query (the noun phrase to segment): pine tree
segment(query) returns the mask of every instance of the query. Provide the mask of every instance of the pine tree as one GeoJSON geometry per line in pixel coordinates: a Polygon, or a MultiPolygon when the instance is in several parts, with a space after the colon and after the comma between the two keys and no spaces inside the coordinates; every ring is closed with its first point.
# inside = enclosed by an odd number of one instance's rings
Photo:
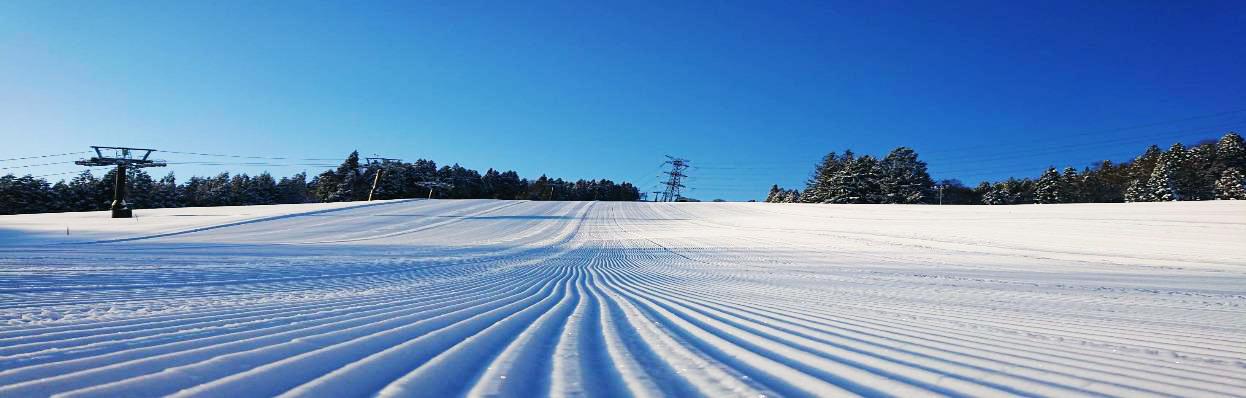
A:
{"type": "Polygon", "coordinates": [[[362,176],[358,153],[357,151],[353,151],[334,173],[336,188],[332,193],[328,195],[328,201],[332,202],[347,201],[352,201],[365,199],[368,191],[364,187],[371,184],[362,176]]]}
{"type": "Polygon", "coordinates": [[[127,201],[132,208],[139,209],[157,208],[162,207],[155,200],[155,192],[156,184],[149,174],[141,169],[132,169],[128,171],[127,184],[127,201]]]}
{"type": "Polygon", "coordinates": [[[1155,167],[1149,180],[1147,188],[1149,192],[1151,199],[1155,201],[1176,201],[1181,200],[1181,194],[1178,190],[1177,183],[1175,176],[1176,160],[1165,156],[1155,167]]]}
{"type": "Polygon", "coordinates": [[[1222,175],[1223,171],[1231,169],[1246,174],[1246,143],[1241,135],[1231,131],[1221,138],[1216,144],[1216,158],[1213,163],[1212,170],[1218,175],[1222,175]]]}
{"type": "Polygon", "coordinates": [[[1080,199],[1086,202],[1099,203],[1114,203],[1125,202],[1131,180],[1128,175],[1128,164],[1116,166],[1110,161],[1104,160],[1093,168],[1083,172],[1081,191],[1084,196],[1080,199]]]}
{"type": "Polygon", "coordinates": [[[45,180],[35,178],[29,175],[18,177],[10,174],[0,177],[0,214],[11,214],[40,213],[52,210],[49,205],[52,189],[45,180]]]}
{"type": "Polygon", "coordinates": [[[274,204],[278,203],[278,194],[277,182],[267,171],[262,173],[251,179],[248,189],[248,196],[252,198],[255,204],[274,204]]]}
{"type": "MultiPolygon", "coordinates": [[[[1129,185],[1132,186],[1136,184],[1146,188],[1156,165],[1164,152],[1156,145],[1150,145],[1143,154],[1134,159],[1130,164],[1129,169],[1129,185]]],[[[1129,201],[1153,201],[1149,193],[1143,196],[1147,197],[1146,200],[1126,200],[1129,201]]]]}
{"type": "Polygon", "coordinates": [[[1148,202],[1155,201],[1152,192],[1148,190],[1147,184],[1139,180],[1133,180],[1123,196],[1126,203],[1135,202],[1148,202]]]}
{"type": "Polygon", "coordinates": [[[800,193],[798,190],[792,189],[787,192],[782,201],[784,203],[801,203],[800,193]]]}
{"type": "Polygon", "coordinates": [[[284,177],[277,183],[278,199],[278,203],[285,203],[289,204],[300,203],[306,203],[315,199],[308,187],[309,185],[306,179],[306,173],[299,173],[289,177],[284,177]]]}
{"type": "Polygon", "coordinates": [[[1063,193],[1061,203],[1077,203],[1087,196],[1084,191],[1084,177],[1078,174],[1077,170],[1071,167],[1066,167],[1063,172],[1060,179],[1061,185],[1061,189],[1063,193]]]}
{"type": "Polygon", "coordinates": [[[153,207],[165,208],[174,207],[181,207],[182,205],[179,193],[179,188],[176,182],[176,178],[172,171],[155,183],[151,197],[153,207]]]}
{"type": "Polygon", "coordinates": [[[866,155],[853,160],[834,176],[829,201],[833,203],[879,203],[882,194],[879,185],[879,166],[877,160],[871,156],[866,155]]]}
{"type": "Polygon", "coordinates": [[[1240,171],[1231,168],[1223,171],[1221,177],[1217,180],[1215,188],[1216,194],[1216,199],[1223,200],[1246,200],[1246,179],[1240,171]]]}
{"type": "Polygon", "coordinates": [[[1042,204],[1047,204],[1064,203],[1065,199],[1064,185],[1060,174],[1054,167],[1050,167],[1040,178],[1036,184],[1035,197],[1035,203],[1042,204]]]}
{"type": "Polygon", "coordinates": [[[1202,143],[1186,151],[1186,157],[1181,167],[1182,171],[1177,177],[1179,190],[1183,193],[1183,200],[1210,200],[1215,198],[1214,186],[1219,174],[1212,170],[1217,156],[1216,147],[1213,143],[1202,143]]]}
{"type": "Polygon", "coordinates": [[[843,167],[846,162],[851,162],[854,156],[851,150],[847,150],[842,158],[835,152],[831,152],[824,156],[821,161],[815,167],[814,173],[807,182],[805,191],[801,196],[803,202],[810,203],[821,203],[829,200],[834,183],[833,180],[835,176],[843,167]]]}
{"type": "Polygon", "coordinates": [[[922,203],[929,193],[931,188],[934,184],[928,173],[926,163],[917,159],[918,155],[913,149],[906,147],[899,147],[892,150],[880,163],[881,173],[880,187],[883,203],[908,204],[922,203]]]}

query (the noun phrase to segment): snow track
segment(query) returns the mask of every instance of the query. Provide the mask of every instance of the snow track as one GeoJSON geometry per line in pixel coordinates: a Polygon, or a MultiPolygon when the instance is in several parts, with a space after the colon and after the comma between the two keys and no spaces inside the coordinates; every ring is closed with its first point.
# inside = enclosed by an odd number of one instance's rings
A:
{"type": "Polygon", "coordinates": [[[0,257],[0,396],[581,396],[1246,396],[1246,207],[1241,202],[987,207],[777,205],[413,200],[346,206],[340,204],[145,211],[140,223],[114,227],[94,213],[0,217],[0,257]],[[78,233],[66,237],[54,233],[67,224],[78,233]]]}

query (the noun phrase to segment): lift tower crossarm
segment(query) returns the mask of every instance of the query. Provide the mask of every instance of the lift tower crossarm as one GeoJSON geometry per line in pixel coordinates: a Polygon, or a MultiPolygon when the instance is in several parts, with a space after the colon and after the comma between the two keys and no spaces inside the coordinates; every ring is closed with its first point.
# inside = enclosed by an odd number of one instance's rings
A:
{"type": "Polygon", "coordinates": [[[78,160],[75,164],[86,166],[116,166],[114,193],[114,199],[110,206],[113,218],[130,218],[134,215],[125,200],[127,172],[127,168],[166,167],[166,162],[150,159],[151,153],[155,152],[155,149],[124,147],[91,146],[97,156],[88,159],[78,160]],[[104,152],[112,152],[114,156],[106,156],[104,152]],[[135,155],[141,152],[141,156],[135,155]]]}

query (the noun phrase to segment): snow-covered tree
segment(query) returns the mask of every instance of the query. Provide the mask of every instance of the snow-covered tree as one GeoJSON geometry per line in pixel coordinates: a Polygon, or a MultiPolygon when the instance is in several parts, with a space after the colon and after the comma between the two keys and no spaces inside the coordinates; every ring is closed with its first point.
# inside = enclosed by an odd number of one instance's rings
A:
{"type": "Polygon", "coordinates": [[[1155,201],[1176,201],[1181,200],[1181,193],[1178,189],[1177,181],[1175,177],[1178,160],[1165,156],[1156,165],[1148,182],[1147,188],[1149,192],[1151,199],[1155,201]]]}
{"type": "Polygon", "coordinates": [[[880,174],[881,179],[879,183],[883,203],[911,204],[922,203],[930,192],[933,182],[927,171],[927,166],[925,162],[919,160],[917,154],[913,149],[906,147],[899,147],[892,150],[880,163],[880,174]]]}
{"type": "Polygon", "coordinates": [[[801,203],[800,193],[798,190],[792,189],[787,192],[782,201],[784,203],[801,203]]]}
{"type": "Polygon", "coordinates": [[[1209,143],[1204,143],[1185,150],[1184,155],[1175,177],[1177,181],[1178,190],[1182,193],[1182,200],[1209,200],[1214,199],[1214,185],[1219,175],[1213,172],[1212,168],[1216,158],[1216,146],[1209,143]]]}
{"type": "Polygon", "coordinates": [[[1055,167],[1050,167],[1040,178],[1036,184],[1035,195],[1035,203],[1046,204],[1064,203],[1066,193],[1062,177],[1055,167]]]}
{"type": "Polygon", "coordinates": [[[1061,178],[1061,188],[1064,194],[1062,198],[1062,203],[1076,203],[1082,201],[1082,198],[1086,196],[1084,190],[1084,185],[1085,176],[1078,174],[1077,170],[1071,167],[1066,167],[1063,171],[1061,178]]]}
{"type": "Polygon", "coordinates": [[[1223,200],[1246,200],[1246,179],[1241,172],[1235,169],[1226,169],[1217,181],[1215,187],[1216,199],[1223,200]]]}
{"type": "Polygon", "coordinates": [[[803,202],[810,203],[821,203],[829,201],[835,183],[834,178],[846,165],[854,160],[854,153],[850,150],[846,150],[842,157],[835,152],[831,152],[824,156],[820,162],[816,165],[813,174],[807,182],[806,187],[801,196],[803,202]]]}
{"type": "Polygon", "coordinates": [[[368,192],[366,187],[370,186],[370,182],[362,174],[361,166],[357,150],[353,151],[341,165],[337,169],[334,174],[337,182],[336,189],[329,195],[329,201],[351,201],[365,199],[368,192]]]}
{"type": "Polygon", "coordinates": [[[879,203],[882,194],[879,186],[880,176],[879,162],[872,156],[866,155],[855,159],[836,174],[832,180],[833,184],[828,200],[833,203],[879,203]]]}
{"type": "MultiPolygon", "coordinates": [[[[1147,186],[1155,166],[1159,161],[1164,152],[1156,145],[1150,145],[1145,151],[1131,162],[1129,168],[1129,178],[1128,182],[1131,186],[1137,184],[1143,187],[1147,186]]],[[[1131,200],[1134,201],[1150,201],[1148,200],[1131,200]]]]}
{"type": "Polygon", "coordinates": [[[1155,200],[1152,194],[1148,189],[1148,184],[1141,180],[1133,180],[1126,190],[1124,197],[1125,202],[1150,202],[1155,200]]]}
{"type": "Polygon", "coordinates": [[[1221,138],[1216,144],[1216,158],[1213,163],[1212,170],[1221,174],[1224,170],[1233,169],[1246,174],[1246,143],[1241,135],[1231,131],[1221,138]]]}

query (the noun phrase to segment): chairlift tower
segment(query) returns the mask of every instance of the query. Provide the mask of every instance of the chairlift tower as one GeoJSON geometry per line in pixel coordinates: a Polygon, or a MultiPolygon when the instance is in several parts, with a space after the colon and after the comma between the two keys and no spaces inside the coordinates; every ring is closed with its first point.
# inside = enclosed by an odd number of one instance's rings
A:
{"type": "Polygon", "coordinates": [[[133,213],[126,200],[127,168],[165,167],[167,164],[163,161],[149,159],[151,153],[157,150],[151,149],[120,147],[90,146],[97,155],[89,159],[85,159],[73,162],[78,165],[95,167],[106,166],[116,166],[114,194],[114,199],[110,206],[112,218],[133,218],[133,213]],[[105,156],[105,152],[109,152],[112,156],[105,156]]]}

